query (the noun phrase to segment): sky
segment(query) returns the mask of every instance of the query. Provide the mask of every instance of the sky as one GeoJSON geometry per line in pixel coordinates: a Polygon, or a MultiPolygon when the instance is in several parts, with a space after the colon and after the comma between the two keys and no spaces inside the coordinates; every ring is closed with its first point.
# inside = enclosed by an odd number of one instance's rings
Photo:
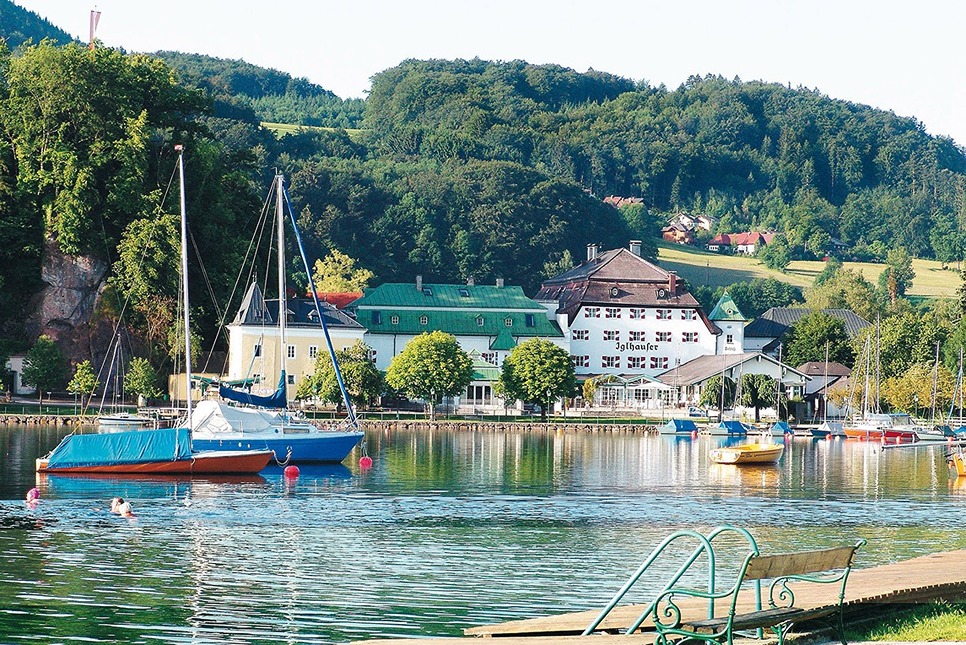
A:
{"type": "Polygon", "coordinates": [[[13,0],[85,42],[88,38],[90,9],[102,12],[96,35],[105,45],[135,52],[170,50],[243,60],[303,77],[344,98],[366,97],[372,76],[407,59],[480,59],[496,61],[523,60],[535,64],[558,64],[581,72],[591,69],[674,89],[693,75],[713,74],[747,81],[758,80],[814,89],[828,96],[891,111],[920,121],[931,135],[949,136],[966,146],[966,67],[961,44],[966,4],[958,0],[659,0],[553,0],[350,0],[167,0],[163,3],[146,0],[13,0]]]}

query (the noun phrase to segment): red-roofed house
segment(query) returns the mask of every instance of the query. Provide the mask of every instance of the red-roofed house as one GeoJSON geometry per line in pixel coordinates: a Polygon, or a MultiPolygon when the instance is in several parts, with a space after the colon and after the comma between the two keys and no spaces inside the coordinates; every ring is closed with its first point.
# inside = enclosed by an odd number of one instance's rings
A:
{"type": "Polygon", "coordinates": [[[740,232],[742,233],[718,234],[707,243],[708,250],[717,252],[727,250],[740,254],[753,255],[763,247],[772,242],[777,233],[771,232],[740,232]]]}

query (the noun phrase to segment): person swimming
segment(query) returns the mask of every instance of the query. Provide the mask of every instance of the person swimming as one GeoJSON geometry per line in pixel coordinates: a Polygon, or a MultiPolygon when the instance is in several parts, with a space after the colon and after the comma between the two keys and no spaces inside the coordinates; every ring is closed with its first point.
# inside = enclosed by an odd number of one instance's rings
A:
{"type": "Polygon", "coordinates": [[[131,507],[130,503],[119,497],[116,497],[111,499],[111,512],[119,515],[122,517],[135,517],[131,507]]]}
{"type": "Polygon", "coordinates": [[[27,491],[25,502],[30,509],[36,508],[40,501],[40,491],[36,486],[27,491]]]}

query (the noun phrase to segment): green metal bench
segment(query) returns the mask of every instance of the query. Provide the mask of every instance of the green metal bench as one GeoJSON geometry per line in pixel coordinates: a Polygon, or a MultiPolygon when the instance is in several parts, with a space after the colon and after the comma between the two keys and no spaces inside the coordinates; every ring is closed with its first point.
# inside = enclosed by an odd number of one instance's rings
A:
{"type": "Polygon", "coordinates": [[[866,542],[861,539],[853,545],[828,549],[761,556],[756,549],[745,558],[732,588],[717,592],[712,585],[708,590],[674,587],[666,588],[650,606],[650,617],[657,631],[656,645],[664,645],[684,641],[725,642],[731,644],[738,631],[771,629],[781,645],[794,624],[818,618],[833,617],[841,642],[846,645],[842,615],[846,585],[856,550],[866,542]],[[804,608],[796,605],[796,591],[806,584],[830,585],[835,592],[834,600],[820,606],[804,608]],[[704,599],[713,605],[716,600],[728,604],[728,613],[703,619],[693,619],[686,616],[679,603],[686,598],[704,599]],[[749,584],[754,590],[756,611],[737,613],[738,596],[741,591],[749,592],[749,584]]]}

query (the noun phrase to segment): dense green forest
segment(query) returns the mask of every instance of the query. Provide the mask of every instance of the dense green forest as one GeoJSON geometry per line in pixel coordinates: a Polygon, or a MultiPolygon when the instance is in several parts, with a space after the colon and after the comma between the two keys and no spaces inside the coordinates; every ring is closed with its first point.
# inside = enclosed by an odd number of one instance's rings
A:
{"type": "MultiPolygon", "coordinates": [[[[193,237],[192,271],[199,336],[211,343],[224,313],[239,303],[228,301],[274,168],[286,173],[312,262],[337,249],[374,274],[373,284],[386,281],[491,281],[501,277],[533,294],[543,278],[581,259],[588,242],[610,249],[643,238],[647,256],[668,214],[682,210],[714,215],[719,230],[770,229],[786,233],[791,253],[804,258],[827,252],[834,237],[850,257],[884,259],[891,248],[948,262],[962,258],[966,211],[966,156],[952,140],[928,136],[916,120],[826,97],[809,89],[715,77],[693,78],[673,91],[594,71],[581,73],[560,66],[474,60],[408,60],[375,76],[368,99],[346,101],[303,79],[235,61],[175,53],[142,55],[41,41],[45,25],[36,22],[31,44],[0,53],[0,227],[8,243],[0,249],[0,321],[4,336],[30,341],[24,322],[33,313],[44,267],[59,253],[91,259],[103,267],[106,289],[94,317],[109,319],[126,306],[135,326],[161,356],[169,341],[176,284],[176,201],[168,193],[174,162],[173,143],[186,144],[188,216],[193,237]],[[278,138],[259,124],[266,121],[321,126],[278,138]],[[611,194],[642,197],[644,204],[615,209],[600,199],[611,194]]],[[[0,16],[14,5],[0,0],[0,16]]]]}

